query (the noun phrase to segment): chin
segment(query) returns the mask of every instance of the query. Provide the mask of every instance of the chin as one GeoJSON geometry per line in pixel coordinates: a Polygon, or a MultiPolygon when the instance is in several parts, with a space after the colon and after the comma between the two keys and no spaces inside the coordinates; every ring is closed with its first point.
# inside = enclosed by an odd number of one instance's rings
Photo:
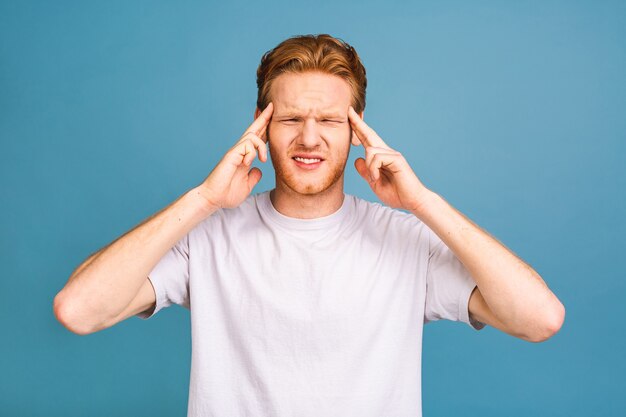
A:
{"type": "Polygon", "coordinates": [[[290,189],[299,194],[306,195],[314,195],[319,194],[327,190],[332,187],[333,183],[329,184],[297,183],[291,183],[287,181],[283,181],[290,189]]]}
{"type": "Polygon", "coordinates": [[[289,189],[295,193],[302,195],[311,196],[321,194],[331,189],[342,185],[343,174],[345,165],[333,167],[332,172],[318,173],[322,177],[318,179],[308,178],[310,179],[302,178],[305,176],[294,172],[288,168],[286,169],[280,164],[275,164],[276,182],[277,187],[282,186],[289,189]]]}

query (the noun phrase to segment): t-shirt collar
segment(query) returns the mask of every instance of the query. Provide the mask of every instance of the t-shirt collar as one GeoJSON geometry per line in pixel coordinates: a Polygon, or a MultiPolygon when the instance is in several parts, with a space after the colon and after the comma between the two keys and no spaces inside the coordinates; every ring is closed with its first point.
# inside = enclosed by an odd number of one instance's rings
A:
{"type": "Polygon", "coordinates": [[[292,230],[316,230],[329,228],[342,222],[347,216],[351,206],[349,203],[349,196],[344,193],[343,200],[341,207],[336,211],[326,216],[310,219],[303,219],[291,217],[285,215],[276,210],[271,201],[270,196],[270,190],[257,194],[257,205],[261,211],[270,221],[292,230]]]}

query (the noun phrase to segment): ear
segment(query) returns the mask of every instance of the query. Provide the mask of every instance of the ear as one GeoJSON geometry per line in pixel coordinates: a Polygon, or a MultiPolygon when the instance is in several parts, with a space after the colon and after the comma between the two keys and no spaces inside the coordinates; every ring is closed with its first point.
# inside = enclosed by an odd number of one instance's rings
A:
{"type": "MultiPolygon", "coordinates": [[[[357,146],[361,145],[362,144],[360,140],[354,131],[351,131],[351,141],[352,145],[357,146]]],[[[364,111],[362,111],[359,115],[363,120],[364,111]]]]}
{"type": "Polygon", "coordinates": [[[256,120],[261,113],[261,112],[258,108],[257,106],[255,109],[254,116],[254,120],[256,120]]]}

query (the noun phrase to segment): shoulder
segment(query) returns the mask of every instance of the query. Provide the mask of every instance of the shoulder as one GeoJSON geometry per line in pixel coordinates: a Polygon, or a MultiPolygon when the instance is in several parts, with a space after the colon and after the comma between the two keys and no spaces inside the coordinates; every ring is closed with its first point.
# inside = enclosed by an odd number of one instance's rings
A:
{"type": "Polygon", "coordinates": [[[352,237],[357,240],[363,251],[375,257],[381,256],[387,263],[412,265],[423,261],[429,249],[429,232],[425,224],[412,214],[398,209],[392,208],[377,202],[370,201],[357,197],[353,197],[355,224],[350,229],[352,237]]]}
{"type": "Polygon", "coordinates": [[[262,193],[250,194],[239,206],[232,208],[222,208],[218,210],[198,224],[191,232],[204,234],[208,231],[218,231],[220,230],[233,232],[237,230],[250,225],[250,223],[256,223],[260,220],[259,207],[259,199],[262,193]]]}
{"type": "Polygon", "coordinates": [[[369,201],[353,195],[348,195],[351,199],[352,197],[357,214],[370,220],[387,221],[396,223],[421,224],[420,220],[412,214],[401,210],[389,207],[378,202],[369,201]]]}
{"type": "Polygon", "coordinates": [[[372,202],[356,196],[351,195],[349,196],[353,201],[357,220],[363,227],[372,229],[383,233],[392,234],[399,236],[409,234],[413,235],[423,229],[424,225],[417,217],[410,213],[397,209],[386,206],[378,202],[372,202]]]}

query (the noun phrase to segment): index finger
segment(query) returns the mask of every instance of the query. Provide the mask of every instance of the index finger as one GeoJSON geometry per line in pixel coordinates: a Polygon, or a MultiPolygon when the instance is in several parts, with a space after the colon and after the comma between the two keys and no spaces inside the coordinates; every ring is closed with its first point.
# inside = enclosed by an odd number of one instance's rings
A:
{"type": "Polygon", "coordinates": [[[273,111],[273,104],[274,103],[270,102],[254,121],[246,130],[244,134],[251,132],[260,137],[261,137],[267,126],[271,118],[273,111]]]}
{"type": "Polygon", "coordinates": [[[363,120],[356,112],[352,106],[350,106],[348,112],[350,123],[357,136],[366,148],[372,146],[376,147],[389,148],[385,143],[372,128],[367,125],[363,120]]]}

